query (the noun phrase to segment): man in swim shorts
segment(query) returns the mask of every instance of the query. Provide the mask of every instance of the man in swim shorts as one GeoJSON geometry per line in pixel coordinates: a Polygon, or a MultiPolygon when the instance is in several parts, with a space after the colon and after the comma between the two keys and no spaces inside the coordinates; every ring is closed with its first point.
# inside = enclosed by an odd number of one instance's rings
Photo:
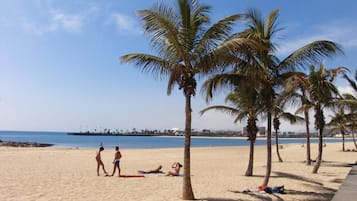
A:
{"type": "Polygon", "coordinates": [[[120,177],[120,160],[122,156],[119,150],[119,148],[117,145],[115,148],[116,153],[115,151],[114,161],[113,162],[114,166],[112,176],[114,176],[116,169],[117,167],[118,169],[118,173],[119,171],[118,177],[120,177]]]}

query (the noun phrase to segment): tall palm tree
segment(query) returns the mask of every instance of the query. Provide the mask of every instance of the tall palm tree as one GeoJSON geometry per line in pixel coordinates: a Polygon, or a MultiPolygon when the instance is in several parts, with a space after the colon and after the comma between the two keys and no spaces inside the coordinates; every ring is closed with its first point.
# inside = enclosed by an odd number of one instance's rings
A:
{"type": "Polygon", "coordinates": [[[292,105],[300,105],[299,109],[297,109],[296,113],[300,113],[300,112],[304,114],[306,133],[306,163],[307,165],[311,165],[311,156],[310,135],[310,131],[309,124],[310,126],[309,115],[309,110],[311,107],[311,102],[309,99],[309,91],[308,93],[309,85],[308,77],[305,73],[301,73],[294,76],[293,76],[287,80],[286,79],[285,88],[285,93],[284,97],[285,101],[291,102],[292,105]]]}
{"type": "MultiPolygon", "coordinates": [[[[233,81],[234,79],[236,88],[235,91],[227,95],[226,99],[226,103],[229,103],[229,106],[221,105],[210,106],[200,111],[201,115],[210,110],[215,110],[227,113],[236,117],[233,123],[237,123],[238,121],[247,118],[247,127],[248,139],[250,142],[250,150],[248,166],[246,171],[245,176],[253,176],[254,150],[254,145],[258,129],[256,124],[258,115],[261,113],[261,108],[259,102],[260,101],[259,94],[252,85],[254,85],[254,79],[240,75],[236,73],[230,74],[223,74],[215,76],[209,79],[204,83],[202,88],[207,91],[212,91],[206,88],[211,88],[213,83],[217,84],[220,82],[220,78],[227,78],[229,75],[233,81]]],[[[211,98],[208,94],[207,99],[211,98]]]]}
{"type": "Polygon", "coordinates": [[[259,11],[254,9],[248,10],[248,28],[238,35],[241,37],[252,39],[268,48],[268,50],[263,49],[259,51],[254,52],[257,61],[255,64],[257,68],[253,69],[257,74],[256,78],[260,84],[261,91],[263,96],[263,106],[267,115],[267,159],[266,172],[262,186],[267,186],[269,181],[271,170],[271,131],[273,110],[277,92],[282,85],[283,81],[294,75],[294,73],[298,67],[303,67],[316,62],[325,57],[329,57],[341,52],[341,49],[334,43],[330,41],[314,41],[298,49],[282,60],[280,60],[275,56],[277,48],[273,41],[276,33],[281,29],[277,27],[277,22],[279,10],[274,10],[264,19],[259,11]]]}
{"type": "Polygon", "coordinates": [[[317,159],[312,172],[317,173],[320,166],[322,160],[323,144],[323,132],[325,125],[325,119],[323,111],[324,108],[327,108],[332,106],[334,102],[335,98],[340,97],[337,87],[333,83],[333,82],[337,75],[344,72],[347,68],[340,67],[333,69],[326,69],[321,62],[317,70],[315,66],[311,66],[310,71],[309,77],[310,87],[309,91],[310,93],[312,103],[314,107],[315,113],[314,118],[315,116],[315,128],[319,130],[318,150],[318,154],[317,159]]]}
{"type": "Polygon", "coordinates": [[[344,94],[344,96],[345,100],[349,100],[349,104],[347,104],[347,108],[349,113],[345,115],[349,123],[348,122],[348,126],[352,135],[352,138],[356,149],[357,151],[357,145],[354,131],[355,131],[357,120],[357,98],[355,97],[351,94],[344,94]]]}
{"type": "MultiPolygon", "coordinates": [[[[335,128],[340,126],[342,130],[346,132],[348,128],[352,135],[352,137],[356,150],[357,146],[355,137],[354,132],[357,120],[357,98],[352,94],[350,94],[346,93],[348,94],[343,94],[343,99],[338,99],[336,102],[337,108],[338,108],[343,111],[335,111],[335,116],[332,117],[334,121],[333,121],[331,126],[335,128]],[[343,125],[339,125],[340,122],[343,125]]],[[[341,134],[345,134],[343,133],[341,132],[341,134]]]]}
{"type": "Polygon", "coordinates": [[[338,106],[337,111],[334,111],[334,115],[332,116],[330,122],[326,125],[331,129],[330,132],[332,133],[337,131],[341,132],[342,138],[342,151],[345,152],[345,136],[347,129],[348,118],[346,112],[345,114],[345,110],[344,106],[340,106],[342,105],[338,106]]]}
{"type": "MultiPolygon", "coordinates": [[[[355,127],[357,120],[357,97],[355,96],[357,93],[357,85],[355,81],[354,81],[345,74],[344,73],[344,77],[348,82],[354,91],[355,93],[355,95],[351,94],[345,94],[344,96],[344,100],[348,100],[346,104],[349,111],[349,115],[348,113],[349,119],[349,126],[351,131],[354,144],[356,149],[357,149],[357,145],[354,131],[355,131],[355,127]]],[[[355,71],[355,80],[357,80],[357,71],[355,71]]]]}
{"type": "Polygon", "coordinates": [[[184,157],[183,199],[188,200],[194,199],[194,196],[191,183],[190,162],[191,132],[191,97],[195,95],[197,86],[196,79],[198,76],[213,72],[219,67],[221,67],[231,62],[230,57],[235,51],[247,52],[252,48],[259,48],[247,39],[230,37],[233,26],[235,22],[243,17],[242,15],[233,15],[222,19],[212,25],[208,14],[210,6],[200,5],[197,0],[177,0],[177,8],[169,7],[163,3],[154,5],[151,9],[140,10],[138,13],[143,23],[145,32],[151,37],[150,41],[153,48],[157,51],[157,55],[138,53],[128,54],[121,57],[121,62],[130,62],[135,64],[144,72],[151,73],[155,76],[168,79],[167,93],[170,94],[173,88],[177,85],[183,92],[185,99],[185,134],[184,157]]]}
{"type": "Polygon", "coordinates": [[[274,115],[273,121],[273,125],[275,132],[276,150],[279,162],[283,162],[279,152],[279,143],[278,139],[279,139],[278,135],[278,131],[280,126],[280,119],[282,119],[290,122],[290,124],[293,124],[298,123],[304,121],[304,118],[301,117],[288,112],[285,112],[282,107],[278,107],[279,104],[275,106],[273,110],[273,117],[274,115]]]}

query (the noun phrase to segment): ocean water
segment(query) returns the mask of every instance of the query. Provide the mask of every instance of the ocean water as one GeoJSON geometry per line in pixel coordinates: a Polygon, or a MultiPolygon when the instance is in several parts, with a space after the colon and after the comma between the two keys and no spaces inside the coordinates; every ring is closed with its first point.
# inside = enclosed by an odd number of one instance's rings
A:
{"type": "MultiPolygon", "coordinates": [[[[14,131],[0,131],[0,140],[7,141],[29,142],[48,143],[53,144],[57,147],[88,148],[97,148],[102,143],[107,148],[112,148],[116,146],[123,148],[180,148],[184,146],[184,137],[180,136],[176,137],[163,137],[141,136],[87,136],[69,135],[64,132],[36,132],[14,131]]],[[[234,138],[230,139],[225,138],[199,137],[200,138],[193,137],[191,143],[191,147],[203,147],[226,146],[248,146],[249,142],[245,138],[241,139],[234,138]]],[[[299,139],[289,139],[279,138],[279,144],[298,143],[304,143],[307,141],[303,138],[299,139]]],[[[334,142],[342,142],[342,140],[337,138],[333,139],[324,139],[325,143],[334,142]]],[[[254,145],[265,145],[266,140],[262,138],[257,140],[254,145]]],[[[311,143],[317,143],[317,139],[311,139],[311,143]]],[[[271,141],[274,145],[274,140],[271,141]]],[[[352,141],[347,139],[346,141],[352,141]]]]}

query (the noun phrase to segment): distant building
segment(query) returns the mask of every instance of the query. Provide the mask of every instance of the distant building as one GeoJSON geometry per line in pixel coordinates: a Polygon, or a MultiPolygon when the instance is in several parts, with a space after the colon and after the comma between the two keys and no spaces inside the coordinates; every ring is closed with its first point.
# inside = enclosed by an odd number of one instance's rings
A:
{"type": "Polygon", "coordinates": [[[184,135],[184,131],[183,131],[178,128],[173,128],[169,130],[169,133],[177,136],[183,136],[184,135]]]}

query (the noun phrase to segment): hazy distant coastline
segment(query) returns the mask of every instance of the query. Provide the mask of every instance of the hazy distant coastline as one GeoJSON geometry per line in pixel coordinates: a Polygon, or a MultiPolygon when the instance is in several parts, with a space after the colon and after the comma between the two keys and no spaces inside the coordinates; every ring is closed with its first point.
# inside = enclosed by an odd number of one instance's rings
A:
{"type": "Polygon", "coordinates": [[[1,141],[0,139],[0,146],[17,147],[46,147],[53,146],[53,144],[45,143],[29,142],[24,142],[8,141],[1,141]]]}

